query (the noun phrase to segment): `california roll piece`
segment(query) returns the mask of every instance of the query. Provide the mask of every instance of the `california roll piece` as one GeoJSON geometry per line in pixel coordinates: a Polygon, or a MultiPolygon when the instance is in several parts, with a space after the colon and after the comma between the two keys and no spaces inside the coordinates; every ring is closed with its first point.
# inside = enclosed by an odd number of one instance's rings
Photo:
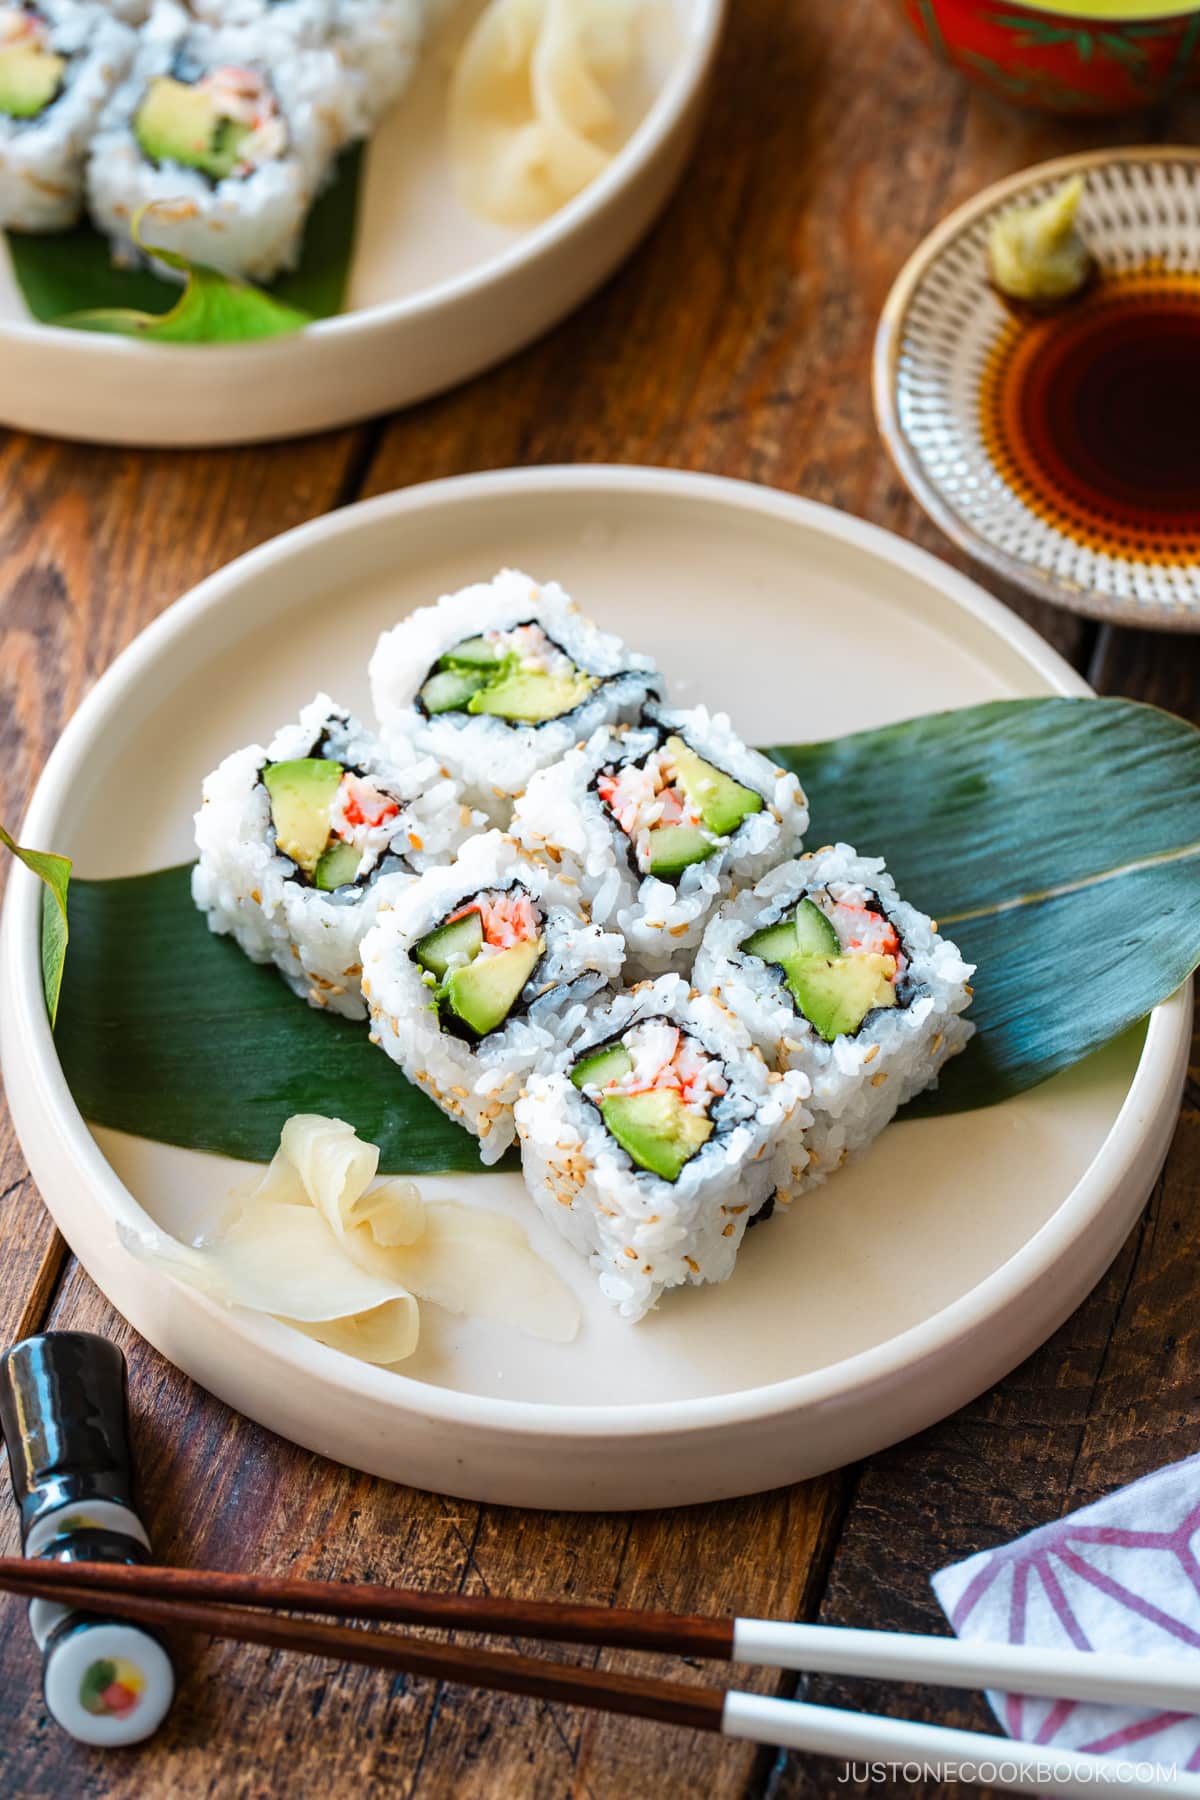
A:
{"type": "Polygon", "coordinates": [[[745,746],[723,714],[710,715],[704,707],[675,712],[650,704],[642,726],[606,728],[531,779],[514,810],[512,833],[534,853],[564,867],[576,878],[598,924],[614,924],[625,936],[631,957],[645,974],[689,966],[709,915],[734,884],[746,886],[799,849],[808,820],[806,800],[796,777],[745,746]]]}
{"type": "Polygon", "coordinates": [[[481,1160],[494,1163],[514,1139],[513,1103],[534,1064],[551,1058],[583,1019],[583,1002],[621,975],[623,942],[584,919],[572,894],[497,830],[471,838],[450,868],[432,870],[389,903],[362,945],[363,991],[369,1000],[373,1037],[411,1080],[481,1141],[481,1160]]]}
{"type": "Polygon", "coordinates": [[[298,722],[280,730],[266,750],[255,744],[231,754],[205,782],[195,830],[200,859],[193,875],[193,896],[214,932],[230,934],[254,961],[275,963],[292,989],[311,1004],[358,1019],[367,1013],[360,986],[360,945],[381,904],[415,881],[418,874],[451,857],[480,821],[462,802],[459,787],[429,758],[410,753],[407,759],[389,757],[355,719],[322,694],[303,710],[298,722]]]}
{"type": "Polygon", "coordinates": [[[135,33],[99,5],[27,0],[25,4],[0,4],[0,226],[30,232],[54,232],[73,226],[82,210],[85,156],[99,117],[132,60],[136,43],[135,33]]]}
{"type": "Polygon", "coordinates": [[[741,1022],[711,997],[696,993],[679,975],[667,975],[590,1008],[585,1025],[553,1067],[534,1073],[515,1109],[526,1183],[542,1214],[592,1263],[605,1297],[629,1319],[642,1318],[667,1288],[725,1280],[730,1274],[748,1224],[770,1209],[781,1181],[790,1186],[802,1171],[807,1080],[799,1073],[769,1071],[741,1022]]]}
{"type": "Polygon", "coordinates": [[[440,759],[463,781],[469,796],[507,826],[512,797],[520,794],[536,771],[551,764],[601,726],[638,719],[647,700],[659,692],[662,681],[649,658],[629,652],[618,638],[597,630],[556,583],[539,585],[526,575],[506,569],[490,583],[474,585],[415,612],[380,639],[369,666],[373,699],[386,741],[403,734],[440,759]]]}
{"type": "Polygon", "coordinates": [[[935,1082],[943,1063],[964,1046],[975,1029],[962,1015],[970,1003],[972,970],[953,943],[939,936],[934,922],[901,899],[882,859],[863,857],[840,843],[789,862],[721,908],[707,929],[695,968],[695,982],[738,1014],[773,1067],[802,1071],[811,1083],[813,1123],[804,1140],[809,1160],[800,1186],[812,1186],[875,1138],[901,1105],[935,1082]]]}
{"type": "Polygon", "coordinates": [[[147,240],[153,245],[239,277],[266,282],[298,259],[306,218],[358,108],[356,77],[344,70],[331,49],[282,48],[274,29],[214,31],[198,25],[172,0],[159,0],[140,38],[136,62],[105,110],[87,168],[88,203],[96,224],[112,236],[118,261],[142,260],[132,229],[144,207],[156,207],[147,240]]]}

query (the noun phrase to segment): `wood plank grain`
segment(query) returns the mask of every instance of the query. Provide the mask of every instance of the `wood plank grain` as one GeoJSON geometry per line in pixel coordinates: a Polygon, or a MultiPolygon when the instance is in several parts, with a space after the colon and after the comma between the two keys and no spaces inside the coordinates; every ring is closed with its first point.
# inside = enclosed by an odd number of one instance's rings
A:
{"type": "Polygon", "coordinates": [[[1200,634],[1188,635],[1138,631],[1105,626],[1099,634],[1088,677],[1100,692],[1142,700],[1200,724],[1200,634]]]}
{"type": "Polygon", "coordinates": [[[53,1226],[28,1173],[6,1108],[0,1110],[0,1177],[7,1183],[0,1191],[0,1240],[3,1244],[3,1257],[0,1266],[0,1343],[8,1344],[38,1329],[47,1312],[67,1258],[67,1246],[53,1226]]]}

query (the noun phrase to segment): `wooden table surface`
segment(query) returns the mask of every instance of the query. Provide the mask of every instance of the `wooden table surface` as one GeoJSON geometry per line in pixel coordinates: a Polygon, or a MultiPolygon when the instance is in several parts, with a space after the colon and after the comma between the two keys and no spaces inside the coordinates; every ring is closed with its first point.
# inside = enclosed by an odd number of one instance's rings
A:
{"type": "MultiPolygon", "coordinates": [[[[685,185],[650,239],[598,296],[544,342],[461,390],[405,414],[304,442],[226,452],[164,453],[82,448],[13,434],[0,447],[0,818],[15,826],[50,747],[88,687],[130,638],[198,579],[265,538],[356,498],[464,470],[576,460],[668,464],[757,480],[849,509],[968,567],[907,497],[874,432],[867,375],[874,322],[896,269],[935,220],[986,182],[1057,152],[1118,141],[1196,141],[1200,101],[1185,98],[1167,116],[1074,126],[1016,115],[970,92],[910,41],[883,0],[735,0],[710,114],[685,185]]],[[[151,1352],[111,1310],[52,1229],[5,1117],[0,1118],[0,1342],[48,1327],[99,1330],[126,1348],[151,1536],[164,1559],[317,1576],[364,1575],[448,1588],[943,1630],[926,1578],[940,1564],[1004,1540],[1194,1449],[1200,1417],[1200,1315],[1193,1302],[1200,1246],[1200,1088],[1192,1080],[1167,1166],[1146,1211],[1102,1284],[1048,1345],[982,1399],[931,1431],[849,1471],[746,1501],[665,1513],[586,1518],[507,1511],[395,1488],[309,1456],[227,1410],[151,1352]]],[[[87,1753],[48,1723],[22,1610],[0,1601],[0,1787],[7,1796],[355,1796],[376,1786],[416,1796],[713,1796],[798,1800],[840,1792],[832,1766],[600,1716],[217,1645],[181,1657],[181,1692],[166,1729],[141,1752],[87,1753]]],[[[1200,640],[1103,629],[1005,591],[1002,595],[1100,688],[1200,716],[1200,640]]],[[[992,1730],[981,1699],[813,1680],[811,1697],[992,1730]]],[[[870,1791],[968,1795],[968,1789],[884,1786],[870,1791]]],[[[2,1497],[4,1549],[17,1542],[8,1501],[2,1497]]],[[[637,1657],[602,1654],[605,1666],[638,1667],[637,1657]]]]}

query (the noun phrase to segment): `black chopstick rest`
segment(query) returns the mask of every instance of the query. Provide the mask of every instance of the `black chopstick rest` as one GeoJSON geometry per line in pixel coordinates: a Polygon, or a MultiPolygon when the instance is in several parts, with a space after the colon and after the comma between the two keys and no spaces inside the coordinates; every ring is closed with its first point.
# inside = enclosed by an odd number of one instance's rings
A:
{"type": "MultiPolygon", "coordinates": [[[[50,1332],[21,1341],[0,1357],[0,1426],[7,1449],[25,1557],[61,1561],[145,1562],[151,1553],[149,1539],[136,1509],[127,1416],[125,1359],[116,1344],[90,1333],[50,1332]]],[[[38,1599],[29,1606],[30,1629],[43,1655],[45,1699],[53,1718],[74,1738],[93,1745],[124,1746],[144,1740],[159,1726],[173,1699],[174,1674],[165,1649],[156,1636],[142,1628],[38,1599]]]]}

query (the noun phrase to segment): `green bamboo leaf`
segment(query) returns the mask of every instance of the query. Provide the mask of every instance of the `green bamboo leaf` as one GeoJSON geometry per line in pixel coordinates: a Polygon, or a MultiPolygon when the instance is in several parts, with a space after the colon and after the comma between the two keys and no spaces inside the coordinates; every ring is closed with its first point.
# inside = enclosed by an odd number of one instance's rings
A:
{"type": "MultiPolygon", "coordinates": [[[[950,1066],[938,1091],[909,1111],[947,1112],[994,1103],[1070,1065],[1138,1020],[1188,978],[1200,955],[1200,732],[1165,713],[1123,701],[1047,699],[995,703],[774,753],[801,775],[813,807],[812,845],[841,838],[887,858],[903,893],[938,919],[977,967],[973,1046],[950,1066]]],[[[271,970],[251,964],[228,940],[213,937],[191,903],[187,868],[115,881],[72,884],[72,963],[56,1039],[69,1084],[83,1113],[95,1122],[173,1143],[265,1162],[291,1112],[335,1113],[381,1147],[384,1171],[421,1173],[479,1168],[476,1145],[404,1079],[359,1026],[303,1007],[271,970]]]]}
{"type": "Polygon", "coordinates": [[[186,276],[177,302],[166,312],[144,312],[122,307],[94,308],[65,315],[54,322],[58,325],[87,331],[147,338],[163,342],[200,344],[254,341],[290,333],[311,322],[311,316],[279,301],[261,289],[146,241],[144,226],[153,233],[155,205],[144,206],[132,221],[132,234],[136,243],[161,263],[186,276]]]}
{"type": "Polygon", "coordinates": [[[70,860],[57,854],[28,849],[18,845],[4,828],[0,825],[0,842],[43,882],[41,948],[43,988],[52,1028],[56,1023],[68,938],[67,898],[72,865],[70,860]]]}
{"type": "Polygon", "coordinates": [[[994,703],[776,754],[800,775],[814,804],[810,844],[840,837],[886,857],[902,893],[935,917],[977,967],[972,1017],[980,1030],[971,1047],[948,1068],[936,1093],[917,1100],[906,1116],[949,1112],[993,1103],[1041,1082],[1121,1033],[1188,979],[1200,960],[1200,733],[1184,721],[1151,707],[1119,700],[1047,699],[994,703]]]}
{"type": "Polygon", "coordinates": [[[98,308],[65,316],[56,322],[66,328],[105,334],[139,337],[161,342],[192,343],[248,342],[289,334],[310,322],[309,316],[281,306],[267,294],[233,282],[218,272],[194,264],[190,266],[187,283],[178,304],[165,314],[159,315],[122,308],[98,308]]]}
{"type": "MultiPolygon", "coordinates": [[[[7,233],[8,252],[15,277],[32,317],[44,323],[75,326],[85,314],[84,329],[119,330],[130,324],[126,314],[140,315],[134,335],[167,341],[201,341],[195,329],[206,321],[222,341],[232,341],[234,325],[248,322],[246,313],[233,317],[207,292],[203,320],[197,311],[181,337],[145,321],[173,313],[179,305],[179,288],[144,268],[121,268],[114,265],[108,240],[86,222],[70,231],[51,235],[7,233]],[[123,322],[95,323],[96,314],[110,320],[116,314],[123,322]]],[[[363,163],[363,146],[354,146],[340,157],[331,182],[318,199],[308,218],[299,265],[254,294],[266,297],[299,323],[334,315],[343,307],[353,251],[363,163]]],[[[249,308],[248,324],[262,325],[261,309],[249,308]]],[[[272,335],[260,329],[242,335],[272,335]]]]}

